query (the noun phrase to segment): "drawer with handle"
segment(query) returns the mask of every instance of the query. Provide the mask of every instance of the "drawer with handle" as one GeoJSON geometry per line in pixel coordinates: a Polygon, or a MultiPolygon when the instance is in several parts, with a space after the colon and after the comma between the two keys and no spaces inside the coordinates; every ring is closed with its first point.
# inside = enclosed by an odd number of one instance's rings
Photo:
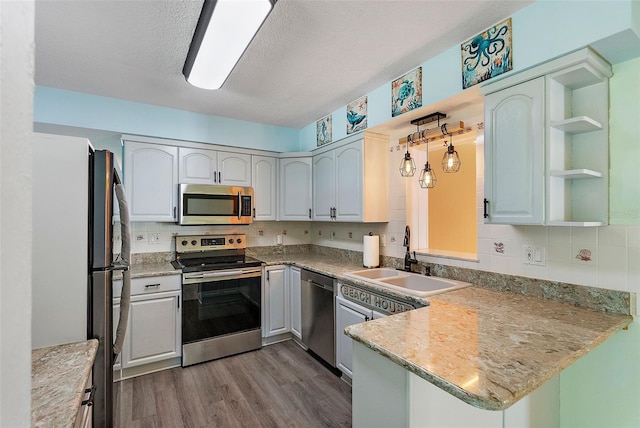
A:
{"type": "MultiPolygon", "coordinates": [[[[149,277],[133,278],[131,281],[131,296],[151,293],[177,290],[181,289],[181,275],[168,275],[166,276],[159,276],[149,277]]],[[[122,284],[121,280],[113,281],[113,297],[117,298],[121,296],[122,284]]]]}

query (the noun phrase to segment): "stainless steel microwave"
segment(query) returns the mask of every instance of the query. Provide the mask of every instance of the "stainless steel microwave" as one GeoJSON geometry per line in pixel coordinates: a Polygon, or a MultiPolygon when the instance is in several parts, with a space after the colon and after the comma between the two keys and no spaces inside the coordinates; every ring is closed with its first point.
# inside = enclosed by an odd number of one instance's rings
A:
{"type": "Polygon", "coordinates": [[[252,187],[231,186],[198,184],[179,184],[179,209],[178,224],[183,225],[225,225],[252,224],[253,200],[254,192],[252,187]]]}

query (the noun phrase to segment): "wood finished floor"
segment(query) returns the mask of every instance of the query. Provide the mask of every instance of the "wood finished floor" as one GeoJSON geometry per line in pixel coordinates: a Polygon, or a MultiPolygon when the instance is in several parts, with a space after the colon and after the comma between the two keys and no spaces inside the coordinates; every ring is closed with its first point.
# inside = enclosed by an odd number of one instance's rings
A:
{"type": "Polygon", "coordinates": [[[259,350],[188,367],[171,369],[122,381],[115,384],[114,420],[116,428],[143,427],[330,427],[351,426],[351,388],[292,341],[287,341],[264,347],[259,350]]]}

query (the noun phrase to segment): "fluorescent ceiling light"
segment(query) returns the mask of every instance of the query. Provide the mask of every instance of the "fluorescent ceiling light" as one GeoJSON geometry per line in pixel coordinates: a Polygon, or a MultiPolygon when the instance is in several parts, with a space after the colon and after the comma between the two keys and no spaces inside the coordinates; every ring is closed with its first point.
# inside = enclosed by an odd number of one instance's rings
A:
{"type": "Polygon", "coordinates": [[[191,44],[183,70],[186,79],[190,84],[203,89],[215,90],[221,87],[250,43],[271,10],[276,1],[264,0],[205,0],[202,10],[191,44]]]}

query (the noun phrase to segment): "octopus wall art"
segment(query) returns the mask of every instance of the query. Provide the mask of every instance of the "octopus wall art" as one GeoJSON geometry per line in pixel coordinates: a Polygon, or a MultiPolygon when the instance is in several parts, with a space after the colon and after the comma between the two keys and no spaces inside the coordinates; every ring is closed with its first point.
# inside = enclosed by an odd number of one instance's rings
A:
{"type": "Polygon", "coordinates": [[[511,70],[512,68],[512,42],[511,17],[491,27],[485,31],[470,39],[461,45],[462,61],[462,83],[464,89],[511,70]]]}

